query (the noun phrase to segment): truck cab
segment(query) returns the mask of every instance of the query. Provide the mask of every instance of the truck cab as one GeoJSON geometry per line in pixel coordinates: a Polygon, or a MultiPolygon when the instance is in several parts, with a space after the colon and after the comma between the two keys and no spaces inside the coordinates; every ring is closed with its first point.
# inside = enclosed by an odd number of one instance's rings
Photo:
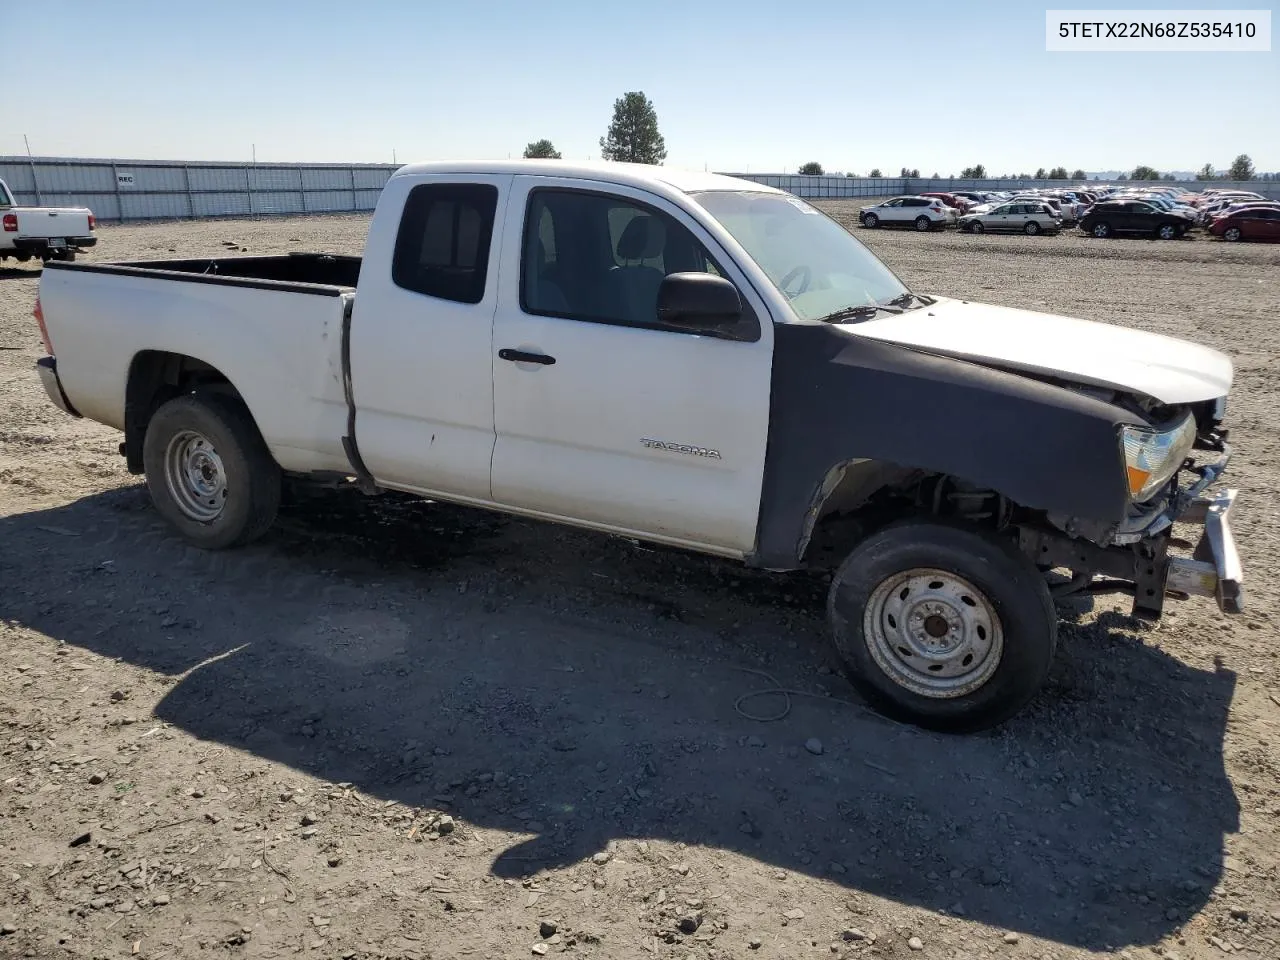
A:
{"type": "Polygon", "coordinates": [[[156,508],[188,541],[213,550],[250,542],[271,528],[284,474],[334,478],[369,495],[389,489],[564,523],[780,571],[824,571],[831,579],[828,614],[837,653],[858,688],[884,712],[937,730],[978,730],[1009,718],[1042,686],[1056,649],[1055,599],[1082,592],[1128,591],[1136,614],[1158,618],[1166,597],[1209,596],[1228,614],[1242,609],[1242,577],[1228,519],[1235,491],[1211,491],[1228,461],[1224,404],[1234,373],[1228,357],[1192,343],[1101,323],[964,301],[910,288],[843,227],[800,198],[749,181],[653,166],[535,161],[406,165],[383,188],[361,259],[320,254],[51,265],[43,274],[37,313],[49,355],[39,365],[50,398],[64,410],[120,428],[129,469],[144,474],[156,508]],[[1175,520],[1202,524],[1205,533],[1194,557],[1173,556],[1169,532],[1175,520]]]}

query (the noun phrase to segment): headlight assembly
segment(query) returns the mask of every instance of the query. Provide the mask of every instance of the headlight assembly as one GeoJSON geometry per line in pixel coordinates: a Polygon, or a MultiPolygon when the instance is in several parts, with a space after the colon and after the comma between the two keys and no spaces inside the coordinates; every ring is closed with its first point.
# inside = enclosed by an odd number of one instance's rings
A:
{"type": "Polygon", "coordinates": [[[1150,498],[1173,476],[1192,449],[1196,436],[1195,418],[1188,412],[1176,426],[1166,431],[1159,431],[1146,427],[1126,426],[1121,429],[1129,493],[1133,502],[1142,502],[1150,498]]]}

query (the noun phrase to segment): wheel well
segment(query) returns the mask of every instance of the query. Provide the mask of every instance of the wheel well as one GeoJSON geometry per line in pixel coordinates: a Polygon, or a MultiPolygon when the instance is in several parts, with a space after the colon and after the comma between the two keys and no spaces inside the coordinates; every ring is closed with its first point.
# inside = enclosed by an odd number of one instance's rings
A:
{"type": "Polygon", "coordinates": [[[123,450],[129,472],[136,474],[143,473],[142,450],[148,424],[157,409],[170,399],[198,390],[219,393],[241,399],[239,392],[225,375],[215,367],[197,358],[172,352],[147,350],[136,354],[130,366],[126,388],[125,411],[125,439],[123,450]]]}
{"type": "Polygon", "coordinates": [[[875,461],[856,461],[835,467],[823,484],[811,513],[811,532],[802,552],[804,567],[830,570],[839,564],[858,541],[891,522],[913,516],[928,516],[958,520],[997,531],[1008,528],[1016,506],[998,491],[946,474],[875,461]]]}

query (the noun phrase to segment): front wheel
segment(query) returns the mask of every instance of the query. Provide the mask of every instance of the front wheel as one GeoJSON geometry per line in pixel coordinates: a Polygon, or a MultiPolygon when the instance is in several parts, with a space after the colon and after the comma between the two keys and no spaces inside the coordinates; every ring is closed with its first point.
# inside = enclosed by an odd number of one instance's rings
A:
{"type": "Polygon", "coordinates": [[[974,234],[982,234],[984,231],[984,226],[981,221],[973,221],[969,226],[969,231],[974,234]]]}
{"type": "Polygon", "coordinates": [[[207,549],[222,549],[247,543],[263,535],[274,521],[281,499],[281,472],[261,436],[247,408],[238,400],[220,394],[198,394],[179,396],[163,404],[150,419],[142,448],[147,487],[157,511],[193,545],[207,549]]]}
{"type": "Polygon", "coordinates": [[[1228,227],[1223,234],[1223,238],[1228,241],[1233,242],[1239,241],[1242,237],[1242,233],[1239,227],[1228,227]]]}
{"type": "Polygon", "coordinates": [[[977,731],[1000,724],[1031,700],[1046,679],[1056,650],[1057,620],[1047,585],[1037,569],[1012,543],[980,530],[923,521],[905,521],[888,526],[859,544],[834,574],[828,600],[828,615],[836,646],[851,681],[876,708],[887,715],[929,729],[957,733],[977,731]]]}
{"type": "Polygon", "coordinates": [[[863,223],[866,228],[875,228],[879,226],[879,219],[877,215],[873,214],[866,214],[863,218],[863,223]]]}
{"type": "Polygon", "coordinates": [[[1106,238],[1112,236],[1112,228],[1107,222],[1099,222],[1094,224],[1091,230],[1092,235],[1097,238],[1106,238]]]}
{"type": "Polygon", "coordinates": [[[1172,240],[1176,239],[1180,236],[1180,232],[1177,226],[1173,224],[1163,224],[1156,231],[1158,238],[1164,240],[1172,240]]]}

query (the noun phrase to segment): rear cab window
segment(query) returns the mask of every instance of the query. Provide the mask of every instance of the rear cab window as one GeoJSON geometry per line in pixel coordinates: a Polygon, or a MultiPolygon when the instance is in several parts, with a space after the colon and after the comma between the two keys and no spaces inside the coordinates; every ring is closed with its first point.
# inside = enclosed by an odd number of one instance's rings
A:
{"type": "Polygon", "coordinates": [[[429,296],[461,303],[478,304],[484,296],[498,195],[498,188],[489,184],[459,183],[437,183],[416,185],[407,196],[398,231],[392,262],[392,280],[399,287],[429,296]]]}

